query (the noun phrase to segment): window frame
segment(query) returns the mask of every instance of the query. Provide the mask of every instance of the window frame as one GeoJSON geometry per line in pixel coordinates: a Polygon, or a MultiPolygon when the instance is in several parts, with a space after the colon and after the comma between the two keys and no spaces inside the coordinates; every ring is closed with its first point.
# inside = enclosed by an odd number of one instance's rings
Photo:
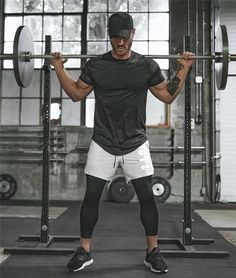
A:
{"type": "MultiPolygon", "coordinates": [[[[98,42],[101,40],[89,40],[88,35],[88,18],[89,14],[98,13],[97,10],[93,12],[89,11],[89,0],[83,0],[83,7],[82,12],[65,12],[63,7],[62,12],[44,12],[44,0],[42,0],[43,5],[42,12],[36,12],[30,13],[24,11],[24,0],[22,0],[22,12],[12,12],[14,13],[5,12],[5,2],[8,0],[4,0],[2,6],[3,6],[2,15],[3,13],[2,36],[2,46],[3,50],[2,53],[5,53],[5,35],[5,21],[7,17],[20,17],[22,22],[24,22],[24,18],[28,16],[40,16],[42,19],[42,29],[41,40],[36,40],[35,43],[41,43],[43,49],[43,45],[45,38],[43,37],[44,19],[45,16],[62,16],[62,39],[57,41],[63,46],[63,36],[64,16],[70,15],[81,16],[81,40],[79,41],[81,46],[81,54],[88,54],[88,46],[90,42],[98,42]]],[[[40,71],[39,78],[40,85],[40,89],[38,97],[25,97],[23,92],[24,88],[19,88],[19,97],[13,97],[9,98],[19,100],[20,104],[19,109],[19,118],[18,122],[21,126],[21,114],[22,100],[27,98],[36,100],[38,99],[41,107],[43,100],[42,86],[43,72],[40,67],[35,69],[35,71],[40,71]]],[[[165,128],[170,126],[170,110],[169,105],[165,104],[165,120],[164,124],[150,125],[145,125],[148,127],[153,127],[158,128],[163,127],[165,128]]],[[[80,113],[80,123],[77,125],[85,125],[86,121],[86,100],[81,102],[80,113]]],[[[126,0],[127,6],[127,11],[133,14],[137,13],[141,14],[146,12],[148,15],[148,27],[150,14],[155,13],[168,13],[170,17],[170,11],[150,11],[148,5],[148,11],[141,12],[130,11],[129,4],[130,0],[126,0]]],[[[81,59],[80,67],[69,67],[68,70],[71,71],[80,71],[87,59],[81,59]]],[[[148,42],[148,53],[149,51],[149,43],[159,41],[161,40],[149,40],[149,26],[148,29],[148,40],[134,40],[134,42],[148,42]]],[[[58,97],[61,98],[61,106],[64,100],[70,98],[65,95],[60,87],[60,92],[58,97]]],[[[8,68],[4,68],[4,63],[1,63],[2,72],[0,80],[2,86],[2,77],[3,71],[13,71],[13,69],[8,68]]],[[[105,13],[107,18],[111,13],[109,10],[109,0],[106,0],[107,5],[106,8],[106,12],[100,12],[105,13]]],[[[109,40],[106,34],[106,39],[100,41],[106,43],[106,49],[108,52],[109,46],[109,40]]],[[[169,79],[169,68],[165,70],[169,79]]],[[[5,95],[2,99],[9,99],[5,95]]],[[[41,120],[39,120],[39,125],[41,125],[41,120]]],[[[66,0],[62,0],[63,3],[66,0]]],[[[169,33],[170,31],[170,25],[169,27],[169,33]]],[[[169,26],[170,24],[170,19],[169,20],[169,26]]],[[[170,41],[168,38],[168,43],[170,41]]],[[[79,43],[77,40],[75,42],[79,43]]],[[[149,0],[148,3],[149,6],[149,0]]],[[[170,43],[169,46],[170,49],[170,43]]]]}

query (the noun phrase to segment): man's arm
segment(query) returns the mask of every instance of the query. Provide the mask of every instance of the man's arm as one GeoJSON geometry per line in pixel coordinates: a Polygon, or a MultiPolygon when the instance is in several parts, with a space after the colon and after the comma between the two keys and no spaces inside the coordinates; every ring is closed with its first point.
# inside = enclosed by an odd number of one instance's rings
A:
{"type": "Polygon", "coordinates": [[[184,83],[191,66],[192,66],[193,62],[194,61],[190,58],[193,54],[190,52],[185,52],[182,54],[182,58],[177,61],[180,63],[181,67],[176,74],[173,79],[172,79],[168,82],[165,81],[157,85],[153,86],[149,88],[153,95],[160,100],[167,104],[171,104],[181,91],[183,87],[184,83]]]}
{"type": "Polygon", "coordinates": [[[89,93],[93,90],[93,86],[87,84],[80,79],[76,80],[78,81],[73,80],[65,69],[63,64],[65,63],[60,57],[60,53],[55,53],[51,54],[53,55],[53,59],[51,60],[51,64],[53,65],[58,78],[61,85],[64,90],[69,97],[74,101],[79,101],[85,99],[89,93]]]}

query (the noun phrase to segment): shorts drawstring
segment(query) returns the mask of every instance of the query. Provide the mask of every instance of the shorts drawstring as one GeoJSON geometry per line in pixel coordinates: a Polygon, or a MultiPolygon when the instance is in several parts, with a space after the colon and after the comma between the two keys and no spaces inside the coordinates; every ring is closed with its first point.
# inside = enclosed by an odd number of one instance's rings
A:
{"type": "Polygon", "coordinates": [[[114,168],[115,168],[116,162],[116,155],[115,157],[113,167],[114,168]]]}
{"type": "MultiPolygon", "coordinates": [[[[117,159],[117,156],[115,156],[113,166],[113,168],[115,168],[117,159]]],[[[120,156],[122,157],[122,163],[125,164],[124,156],[120,156]]]]}

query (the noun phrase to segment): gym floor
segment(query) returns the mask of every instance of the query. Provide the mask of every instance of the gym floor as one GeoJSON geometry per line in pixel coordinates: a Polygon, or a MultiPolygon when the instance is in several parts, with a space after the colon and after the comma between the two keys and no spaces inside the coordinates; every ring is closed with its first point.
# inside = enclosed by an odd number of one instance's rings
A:
{"type": "MultiPolygon", "coordinates": [[[[36,277],[43,278],[78,277],[100,277],[104,278],[127,277],[152,277],[156,274],[150,272],[143,264],[146,245],[143,228],[139,218],[139,207],[138,203],[121,204],[106,202],[101,202],[99,220],[94,233],[92,254],[94,258],[94,264],[83,271],[78,273],[68,273],[65,267],[71,255],[3,255],[3,247],[33,246],[31,242],[16,242],[19,235],[39,235],[41,207],[31,202],[24,204],[17,202],[9,204],[5,201],[1,206],[1,261],[0,270],[1,278],[29,278],[36,277]]],[[[221,258],[165,258],[170,270],[164,277],[183,278],[212,278],[234,278],[236,271],[236,204],[218,205],[205,205],[193,204],[193,237],[201,239],[215,239],[214,243],[210,245],[200,245],[194,246],[196,250],[215,251],[229,251],[229,257],[221,258]]],[[[51,203],[50,210],[51,219],[50,224],[50,235],[79,236],[79,210],[81,203],[51,203]]],[[[159,237],[164,238],[182,238],[183,204],[160,204],[160,222],[159,237]]],[[[49,248],[77,248],[78,242],[71,243],[55,243],[49,248]]],[[[160,244],[161,249],[176,249],[176,247],[160,244]]]]}

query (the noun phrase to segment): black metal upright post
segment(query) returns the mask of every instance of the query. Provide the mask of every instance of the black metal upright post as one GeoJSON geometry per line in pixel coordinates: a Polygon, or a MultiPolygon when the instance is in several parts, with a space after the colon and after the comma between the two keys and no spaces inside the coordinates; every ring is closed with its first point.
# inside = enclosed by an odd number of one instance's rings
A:
{"type": "MultiPolygon", "coordinates": [[[[81,54],[86,55],[87,53],[87,24],[88,6],[88,0],[84,0],[83,5],[82,23],[81,34],[81,54]]],[[[80,124],[81,126],[85,126],[86,124],[86,99],[85,99],[81,101],[81,110],[80,114],[81,116],[81,120],[80,124]]],[[[81,67],[82,69],[85,64],[87,59],[83,59],[85,58],[81,59],[81,67]]]]}
{"type": "MultiPolygon", "coordinates": [[[[50,76],[51,67],[50,63],[50,59],[45,58],[43,67],[44,71],[44,92],[43,115],[43,158],[42,181],[42,208],[41,221],[40,238],[40,242],[47,243],[49,238],[49,196],[50,174],[50,107],[51,99],[50,76]]],[[[45,54],[51,54],[51,36],[45,36],[45,54]]]]}
{"type": "MultiPolygon", "coordinates": [[[[191,74],[190,76],[191,69],[190,69],[187,76],[185,83],[185,118],[184,139],[185,137],[184,144],[184,208],[183,229],[183,243],[187,246],[192,245],[192,227],[191,204],[191,74]]],[[[190,36],[184,36],[184,51],[190,51],[190,36]]]]}

